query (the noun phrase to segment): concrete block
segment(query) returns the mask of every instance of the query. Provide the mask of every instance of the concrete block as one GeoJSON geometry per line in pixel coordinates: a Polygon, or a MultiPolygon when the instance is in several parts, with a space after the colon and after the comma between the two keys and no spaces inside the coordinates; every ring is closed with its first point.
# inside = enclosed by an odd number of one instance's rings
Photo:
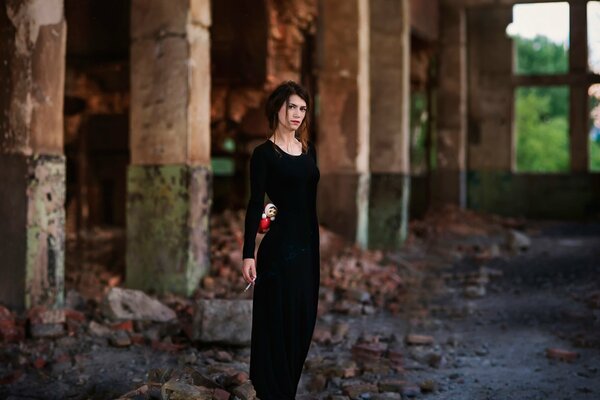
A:
{"type": "Polygon", "coordinates": [[[194,317],[193,336],[195,340],[211,343],[214,342],[232,345],[249,345],[251,337],[252,315],[252,300],[200,299],[197,304],[194,317]]]}

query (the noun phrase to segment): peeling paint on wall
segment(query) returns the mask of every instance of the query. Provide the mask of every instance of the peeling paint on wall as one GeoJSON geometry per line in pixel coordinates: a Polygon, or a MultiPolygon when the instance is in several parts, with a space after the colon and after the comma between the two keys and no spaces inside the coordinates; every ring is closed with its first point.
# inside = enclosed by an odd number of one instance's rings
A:
{"type": "Polygon", "coordinates": [[[65,201],[66,173],[65,158],[61,156],[32,156],[29,167],[27,193],[27,220],[25,278],[25,308],[37,305],[44,305],[50,307],[58,307],[62,305],[64,294],[64,263],[65,241],[64,233],[65,219],[64,205],[65,201]]]}
{"type": "Polygon", "coordinates": [[[30,1],[7,2],[6,7],[7,15],[17,31],[16,40],[16,48],[18,53],[24,55],[29,54],[31,47],[36,43],[38,36],[40,27],[47,25],[53,25],[61,22],[63,15],[63,0],[28,0],[30,1]]]}

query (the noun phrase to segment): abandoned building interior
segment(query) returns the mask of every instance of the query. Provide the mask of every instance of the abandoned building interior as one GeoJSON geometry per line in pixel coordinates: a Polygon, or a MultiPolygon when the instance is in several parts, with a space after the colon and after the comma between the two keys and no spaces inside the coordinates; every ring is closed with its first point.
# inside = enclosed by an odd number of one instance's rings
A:
{"type": "MultiPolygon", "coordinates": [[[[212,227],[221,216],[243,212],[249,197],[248,164],[252,149],[270,136],[263,108],[269,92],[282,81],[294,80],[308,88],[313,98],[310,135],[316,145],[320,172],[318,211],[321,226],[365,251],[401,251],[410,235],[410,226],[433,210],[459,210],[527,220],[593,221],[600,217],[600,1],[455,0],[0,0],[0,304],[17,313],[41,307],[56,309],[64,306],[69,288],[96,294],[98,277],[108,272],[104,285],[137,289],[153,295],[193,296],[214,262],[212,227]]],[[[241,241],[231,254],[241,259],[241,241]]]]}

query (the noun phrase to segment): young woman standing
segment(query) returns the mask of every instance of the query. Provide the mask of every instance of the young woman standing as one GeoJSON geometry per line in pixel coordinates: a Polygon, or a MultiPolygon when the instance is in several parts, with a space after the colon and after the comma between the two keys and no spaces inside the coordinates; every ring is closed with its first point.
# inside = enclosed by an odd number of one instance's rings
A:
{"type": "Polygon", "coordinates": [[[251,344],[250,378],[261,400],[284,399],[294,399],[316,322],[320,276],[319,245],[319,227],[316,209],[317,184],[320,177],[314,145],[308,141],[308,127],[307,112],[311,101],[306,90],[291,80],[283,83],[272,92],[267,101],[266,112],[271,132],[270,137],[254,149],[250,162],[251,195],[246,212],[243,255],[243,278],[254,286],[251,344]],[[260,245],[255,258],[255,239],[264,205],[265,192],[277,208],[277,214],[260,245]]]}

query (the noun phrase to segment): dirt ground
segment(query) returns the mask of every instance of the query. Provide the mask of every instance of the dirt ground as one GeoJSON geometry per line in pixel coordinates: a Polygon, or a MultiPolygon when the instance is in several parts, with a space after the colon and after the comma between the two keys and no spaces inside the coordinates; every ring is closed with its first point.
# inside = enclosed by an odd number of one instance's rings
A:
{"type": "MultiPolygon", "coordinates": [[[[405,279],[400,310],[363,307],[360,313],[341,312],[333,306],[320,316],[297,396],[303,399],[400,399],[416,397],[430,399],[600,399],[600,223],[526,223],[521,226],[528,236],[517,244],[507,237],[508,228],[479,231],[470,226],[434,234],[418,226],[414,228],[415,234],[402,251],[385,254],[385,259],[401,268],[405,279]]],[[[143,338],[125,347],[118,347],[105,337],[94,335],[87,321],[77,333],[52,339],[26,339],[17,343],[0,343],[0,399],[104,399],[117,398],[148,383],[150,370],[191,367],[223,386],[228,375],[248,371],[249,348],[205,345],[177,340],[182,330],[171,324],[152,325],[136,323],[128,330],[143,338]],[[153,337],[169,338],[158,343],[153,337]]],[[[161,398],[160,390],[155,388],[142,394],[129,393],[128,398],[161,398]]],[[[86,319],[97,318],[97,310],[87,308],[86,319]]]]}

